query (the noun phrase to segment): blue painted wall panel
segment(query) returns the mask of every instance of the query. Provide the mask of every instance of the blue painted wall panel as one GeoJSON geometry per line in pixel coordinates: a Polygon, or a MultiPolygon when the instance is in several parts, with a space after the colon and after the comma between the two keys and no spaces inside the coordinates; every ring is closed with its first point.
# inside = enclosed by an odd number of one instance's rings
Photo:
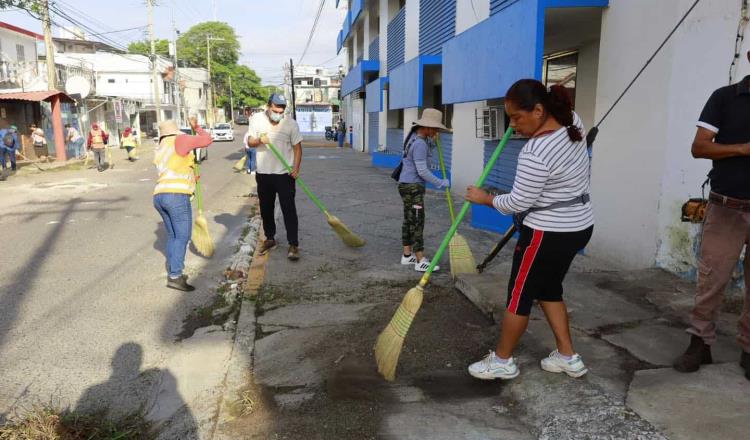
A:
{"type": "Polygon", "coordinates": [[[405,62],[405,17],[406,11],[403,7],[388,25],[387,38],[387,52],[387,69],[388,73],[405,62]]]}
{"type": "Polygon", "coordinates": [[[344,78],[342,82],[341,92],[342,96],[346,96],[364,87],[365,85],[365,74],[369,72],[378,72],[380,68],[380,64],[379,61],[364,60],[359,62],[356,66],[354,66],[344,78]]]}
{"type": "MultiPolygon", "coordinates": [[[[518,156],[527,140],[519,140],[511,139],[506,146],[492,170],[487,179],[485,185],[506,191],[511,191],[516,172],[518,156]]],[[[484,160],[485,166],[493,153],[499,141],[485,141],[484,160]]]]}
{"type": "Polygon", "coordinates": [[[379,142],[379,113],[369,113],[368,130],[368,152],[371,153],[377,151],[379,142]]]}
{"type": "Polygon", "coordinates": [[[420,82],[422,65],[418,56],[410,61],[401,65],[389,73],[389,109],[393,110],[400,109],[418,107],[420,105],[422,92],[420,82]]]}
{"type": "Polygon", "coordinates": [[[371,60],[380,60],[380,39],[381,38],[377,37],[370,43],[368,51],[368,59],[371,60]]]}
{"type": "Polygon", "coordinates": [[[382,83],[382,79],[378,77],[378,79],[370,83],[366,87],[366,111],[370,113],[383,111],[383,102],[382,83]]]}
{"type": "Polygon", "coordinates": [[[450,172],[452,165],[452,155],[453,133],[440,133],[440,138],[446,169],[450,172]]]}
{"type": "Polygon", "coordinates": [[[363,10],[363,0],[352,0],[351,12],[352,16],[351,17],[351,21],[352,25],[356,22],[359,17],[360,17],[363,10]]]}
{"type": "Polygon", "coordinates": [[[403,129],[399,128],[387,128],[386,147],[386,152],[397,155],[401,155],[403,151],[404,133],[403,129]]]}
{"type": "Polygon", "coordinates": [[[420,11],[419,48],[420,54],[433,55],[441,54],[442,50],[442,44],[455,36],[456,12],[456,0],[420,0],[420,11]]]}
{"type": "Polygon", "coordinates": [[[443,47],[443,102],[447,104],[476,101],[502,97],[510,86],[520,78],[538,77],[541,73],[541,64],[543,45],[543,14],[539,14],[537,0],[521,0],[445,43],[443,47]]]}

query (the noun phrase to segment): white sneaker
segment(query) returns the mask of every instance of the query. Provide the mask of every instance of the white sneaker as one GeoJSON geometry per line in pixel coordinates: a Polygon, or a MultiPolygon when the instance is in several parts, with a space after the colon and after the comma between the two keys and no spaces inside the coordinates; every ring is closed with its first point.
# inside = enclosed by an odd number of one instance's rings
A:
{"type": "Polygon", "coordinates": [[[564,359],[560,353],[556,349],[548,357],[541,360],[541,368],[546,371],[556,373],[564,372],[569,376],[575,378],[581,377],[589,371],[584,364],[580,355],[574,354],[570,360],[564,359]]]}
{"type": "Polygon", "coordinates": [[[488,355],[483,359],[470,365],[468,369],[469,374],[474,377],[483,380],[506,379],[512,379],[517,377],[520,373],[513,357],[502,363],[493,350],[488,355]]]}
{"type": "Polygon", "coordinates": [[[417,263],[416,258],[414,254],[411,254],[411,255],[407,257],[402,255],[401,260],[401,264],[404,265],[413,265],[417,263]]]}
{"type": "MultiPolygon", "coordinates": [[[[415,270],[418,272],[426,272],[428,269],[431,263],[431,261],[424,257],[420,260],[420,261],[415,264],[415,270]]],[[[435,272],[439,271],[440,267],[439,265],[436,265],[433,270],[433,272],[435,272]]]]}

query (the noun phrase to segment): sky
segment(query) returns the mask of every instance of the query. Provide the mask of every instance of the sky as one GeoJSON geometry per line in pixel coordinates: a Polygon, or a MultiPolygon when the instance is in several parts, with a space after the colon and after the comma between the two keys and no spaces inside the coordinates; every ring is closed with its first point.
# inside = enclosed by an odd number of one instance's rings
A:
{"type": "MultiPolygon", "coordinates": [[[[187,31],[191,26],[200,22],[213,20],[212,2],[216,2],[216,19],[232,26],[240,38],[242,52],[240,62],[255,70],[262,78],[264,84],[280,84],[283,80],[282,67],[292,58],[297,65],[307,41],[321,0],[155,0],[157,5],[154,10],[154,30],[156,38],[172,38],[172,9],[178,31],[187,31]]],[[[147,10],[144,0],[53,0],[56,4],[74,19],[82,22],[100,32],[127,31],[106,34],[107,37],[124,46],[130,42],[146,38],[147,10]]],[[[336,55],[336,39],[344,18],[343,4],[337,11],[335,6],[336,0],[326,0],[320,20],[302,65],[320,65],[336,70],[344,58],[336,55]]],[[[0,20],[38,33],[42,31],[41,23],[22,11],[1,11],[0,20]]],[[[51,20],[65,26],[72,26],[64,17],[53,15],[51,20]]],[[[53,37],[61,36],[53,24],[53,37]]]]}

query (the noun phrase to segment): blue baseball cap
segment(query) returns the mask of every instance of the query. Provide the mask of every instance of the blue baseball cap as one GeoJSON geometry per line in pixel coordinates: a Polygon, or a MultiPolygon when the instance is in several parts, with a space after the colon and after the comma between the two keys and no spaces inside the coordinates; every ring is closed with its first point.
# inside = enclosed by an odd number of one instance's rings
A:
{"type": "Polygon", "coordinates": [[[269,97],[269,103],[272,104],[279,106],[283,106],[286,107],[287,105],[287,101],[284,95],[283,95],[275,93],[269,97]]]}

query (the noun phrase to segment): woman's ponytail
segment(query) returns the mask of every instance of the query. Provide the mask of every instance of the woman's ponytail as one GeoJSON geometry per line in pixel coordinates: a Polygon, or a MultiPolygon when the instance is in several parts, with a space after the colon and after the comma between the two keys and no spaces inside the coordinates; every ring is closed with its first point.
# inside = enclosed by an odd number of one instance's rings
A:
{"type": "Polygon", "coordinates": [[[577,142],[581,141],[583,137],[579,128],[574,125],[574,121],[571,98],[566,88],[561,85],[553,85],[549,90],[547,103],[545,106],[550,114],[562,125],[566,128],[569,136],[572,141],[577,142]]]}

